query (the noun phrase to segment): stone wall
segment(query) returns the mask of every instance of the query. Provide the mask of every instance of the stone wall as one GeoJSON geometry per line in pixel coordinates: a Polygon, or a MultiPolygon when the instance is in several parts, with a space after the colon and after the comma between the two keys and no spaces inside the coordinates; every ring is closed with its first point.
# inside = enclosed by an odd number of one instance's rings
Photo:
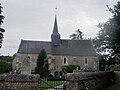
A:
{"type": "Polygon", "coordinates": [[[81,72],[77,73],[79,72],[75,73],[67,74],[66,77],[67,82],[66,85],[66,90],[102,90],[104,89],[113,83],[114,81],[115,76],[113,71],[108,71],[104,72],[81,72]]]}
{"type": "Polygon", "coordinates": [[[6,75],[0,75],[0,90],[38,90],[38,85],[39,75],[28,75],[14,74],[10,74],[6,75]]]}
{"type": "MultiPolygon", "coordinates": [[[[98,66],[99,62],[98,57],[94,56],[83,56],[85,57],[79,56],[71,56],[67,55],[69,56],[61,55],[52,55],[48,54],[48,58],[50,56],[53,60],[52,64],[51,62],[49,67],[53,67],[54,70],[61,71],[61,67],[62,65],[74,64],[73,62],[73,58],[76,58],[75,64],[80,65],[81,70],[82,69],[87,68],[92,68],[92,69],[94,68],[99,69],[98,66]],[[86,66],[84,63],[85,58],[89,59],[88,60],[88,64],[86,66]],[[68,63],[64,64],[63,60],[64,60],[64,58],[66,58],[67,62],[68,63]]],[[[17,68],[21,68],[20,69],[23,73],[24,74],[25,74],[24,71],[27,72],[29,72],[29,69],[34,71],[35,67],[36,67],[36,63],[38,55],[39,54],[25,54],[17,53],[17,57],[13,60],[13,65],[12,63],[13,67],[12,65],[13,69],[14,70],[12,71],[17,70],[17,68]],[[31,68],[27,68],[24,62],[25,59],[29,59],[27,58],[30,57],[31,64],[31,68]],[[18,64],[20,65],[17,65],[18,64]]]]}

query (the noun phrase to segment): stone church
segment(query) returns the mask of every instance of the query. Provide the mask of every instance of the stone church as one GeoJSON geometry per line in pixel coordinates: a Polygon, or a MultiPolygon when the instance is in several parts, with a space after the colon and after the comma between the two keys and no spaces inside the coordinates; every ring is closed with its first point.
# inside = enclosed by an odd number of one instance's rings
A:
{"type": "Polygon", "coordinates": [[[75,40],[61,39],[60,37],[61,35],[59,33],[57,23],[57,17],[55,16],[54,26],[53,29],[53,33],[51,35],[51,41],[37,41],[25,40],[21,40],[17,54],[13,62],[13,70],[19,70],[21,74],[31,74],[31,71],[35,71],[34,70],[36,66],[36,63],[38,55],[41,50],[41,49],[45,49],[45,50],[47,54],[49,66],[49,69],[54,72],[56,71],[60,72],[61,70],[61,66],[64,65],[74,64],[75,65],[79,65],[81,69],[94,69],[98,70],[98,65],[99,63],[97,55],[92,43],[91,40],[75,40]]]}

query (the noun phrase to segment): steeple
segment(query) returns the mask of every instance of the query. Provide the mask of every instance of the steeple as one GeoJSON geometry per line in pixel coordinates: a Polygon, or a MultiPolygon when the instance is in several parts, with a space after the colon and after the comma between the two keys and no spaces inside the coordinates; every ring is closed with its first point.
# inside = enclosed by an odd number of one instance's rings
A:
{"type": "Polygon", "coordinates": [[[60,33],[58,31],[57,20],[57,16],[55,14],[55,19],[54,24],[53,33],[51,33],[56,35],[60,33]]]}
{"type": "MultiPolygon", "coordinates": [[[[53,32],[51,36],[51,39],[52,45],[60,45],[60,35],[58,31],[57,20],[57,14],[55,14],[55,19],[54,23],[53,32]]],[[[57,8],[54,9],[57,10],[57,8]]]]}

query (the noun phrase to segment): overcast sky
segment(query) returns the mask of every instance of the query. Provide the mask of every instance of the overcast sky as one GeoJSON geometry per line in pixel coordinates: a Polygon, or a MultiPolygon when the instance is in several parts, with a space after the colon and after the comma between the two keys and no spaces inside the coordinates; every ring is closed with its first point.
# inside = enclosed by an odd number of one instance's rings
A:
{"type": "Polygon", "coordinates": [[[95,37],[99,30],[96,26],[99,22],[103,22],[108,20],[112,15],[107,10],[106,5],[108,5],[111,7],[116,4],[118,0],[0,0],[0,3],[1,1],[3,8],[3,13],[2,13],[5,17],[4,22],[2,26],[7,31],[4,33],[4,37],[3,46],[0,50],[1,55],[12,55],[17,52],[21,39],[28,40],[50,41],[50,39],[53,28],[55,13],[55,7],[59,8],[57,10],[58,25],[59,31],[61,35],[61,38],[66,38],[68,39],[70,35],[76,31],[78,29],[79,29],[84,33],[84,37],[86,38],[95,37]]]}

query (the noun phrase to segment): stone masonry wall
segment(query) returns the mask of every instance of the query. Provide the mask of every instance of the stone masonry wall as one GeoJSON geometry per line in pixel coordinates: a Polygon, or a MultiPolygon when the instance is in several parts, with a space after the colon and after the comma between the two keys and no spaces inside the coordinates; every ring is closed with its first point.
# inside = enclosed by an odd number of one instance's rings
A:
{"type": "Polygon", "coordinates": [[[114,82],[114,78],[115,76],[113,71],[109,71],[105,72],[83,72],[68,74],[66,76],[67,83],[66,84],[66,90],[102,90],[107,87],[112,83],[114,82]]]}
{"type": "Polygon", "coordinates": [[[14,74],[11,74],[7,75],[0,75],[0,90],[38,90],[38,85],[39,75],[28,75],[14,74]]]}

